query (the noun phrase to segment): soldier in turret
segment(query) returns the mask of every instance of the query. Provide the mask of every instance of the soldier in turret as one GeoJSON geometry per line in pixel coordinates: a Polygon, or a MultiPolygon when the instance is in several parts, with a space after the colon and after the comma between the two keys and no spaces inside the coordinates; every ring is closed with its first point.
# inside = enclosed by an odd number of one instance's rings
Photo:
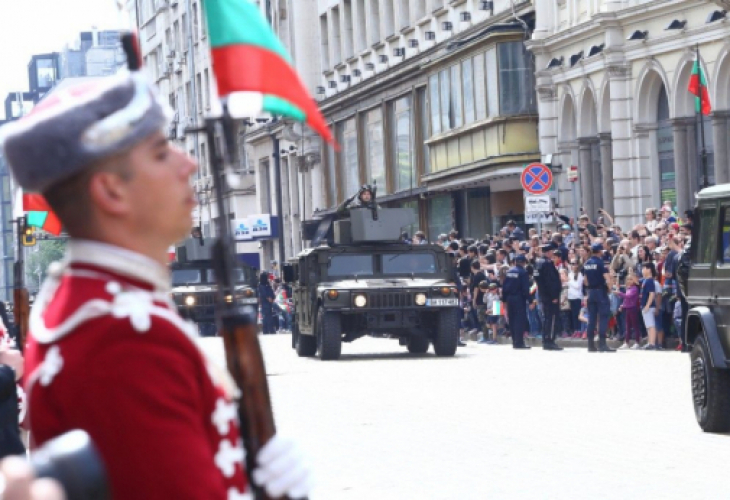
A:
{"type": "Polygon", "coordinates": [[[362,186],[357,193],[343,202],[337,209],[337,214],[346,215],[351,208],[360,208],[379,209],[380,207],[375,203],[375,199],[377,187],[367,184],[362,186]],[[353,204],[357,198],[357,203],[353,205],[353,204]]]}

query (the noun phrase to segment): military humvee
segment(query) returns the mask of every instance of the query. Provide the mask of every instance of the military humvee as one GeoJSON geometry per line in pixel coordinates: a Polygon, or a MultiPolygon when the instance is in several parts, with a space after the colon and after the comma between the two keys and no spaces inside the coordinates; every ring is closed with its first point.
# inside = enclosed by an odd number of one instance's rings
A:
{"type": "MultiPolygon", "coordinates": [[[[172,283],[172,298],[181,316],[196,323],[202,337],[215,335],[216,330],[214,313],[217,289],[213,264],[211,257],[211,251],[214,240],[205,240],[202,246],[199,239],[190,238],[176,249],[176,261],[170,264],[172,283]]],[[[242,304],[254,305],[258,303],[255,271],[242,263],[236,270],[236,295],[230,299],[242,304]]]]}
{"type": "MultiPolygon", "coordinates": [[[[335,221],[327,243],[303,251],[283,269],[284,279],[292,285],[296,310],[292,343],[299,356],[310,357],[316,354],[323,360],[334,360],[340,357],[342,342],[351,342],[366,335],[399,339],[411,353],[426,353],[432,343],[437,356],[454,356],[458,344],[460,323],[460,304],[458,292],[452,281],[452,264],[443,248],[436,245],[407,245],[399,242],[400,228],[415,221],[414,213],[407,209],[386,209],[352,208],[349,220],[335,221]]],[[[328,231],[320,227],[319,233],[324,235],[328,231]]]]}
{"type": "Polygon", "coordinates": [[[692,244],[681,260],[678,270],[679,284],[688,304],[684,340],[687,350],[691,350],[691,374],[693,403],[697,420],[701,428],[707,432],[730,432],[730,183],[701,190],[693,218],[692,244]]]}

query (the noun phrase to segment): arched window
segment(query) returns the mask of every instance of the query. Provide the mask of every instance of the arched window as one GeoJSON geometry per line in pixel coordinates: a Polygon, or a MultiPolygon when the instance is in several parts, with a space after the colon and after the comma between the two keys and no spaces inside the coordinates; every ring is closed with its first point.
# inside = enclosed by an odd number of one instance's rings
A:
{"type": "Polygon", "coordinates": [[[674,157],[674,142],[673,129],[670,119],[668,96],[665,87],[662,85],[657,104],[657,143],[659,164],[660,184],[660,195],[661,201],[670,200],[675,208],[677,205],[676,175],[674,157]]]}

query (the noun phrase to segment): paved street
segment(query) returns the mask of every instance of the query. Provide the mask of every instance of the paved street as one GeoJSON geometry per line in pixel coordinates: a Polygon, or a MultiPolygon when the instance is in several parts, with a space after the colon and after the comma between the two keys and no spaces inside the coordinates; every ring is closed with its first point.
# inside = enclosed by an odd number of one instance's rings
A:
{"type": "MultiPolygon", "coordinates": [[[[539,350],[514,351],[507,346],[484,346],[471,343],[453,359],[409,355],[393,340],[365,338],[343,346],[343,360],[331,362],[297,358],[290,346],[290,336],[262,337],[278,425],[281,432],[298,437],[314,464],[318,485],[311,499],[604,499],[715,499],[727,496],[730,436],[703,434],[695,422],[690,400],[689,357],[673,352],[619,352],[614,355],[590,354],[575,348],[556,353],[539,350]]],[[[220,343],[215,339],[206,341],[206,347],[222,358],[220,343]]]]}

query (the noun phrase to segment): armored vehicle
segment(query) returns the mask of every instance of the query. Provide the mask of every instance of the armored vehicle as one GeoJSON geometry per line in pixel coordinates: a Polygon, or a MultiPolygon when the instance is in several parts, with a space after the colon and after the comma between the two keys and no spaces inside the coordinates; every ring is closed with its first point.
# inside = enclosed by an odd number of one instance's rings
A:
{"type": "MultiPolygon", "coordinates": [[[[172,277],[172,298],[181,316],[196,323],[202,336],[211,336],[216,334],[214,311],[217,290],[213,263],[211,259],[211,251],[214,240],[204,240],[202,246],[198,238],[190,238],[176,249],[176,259],[170,266],[172,277]]],[[[258,301],[256,291],[256,280],[255,271],[243,263],[236,270],[236,292],[235,297],[227,297],[226,300],[237,301],[242,304],[256,305],[258,301]]]]}
{"type": "Polygon", "coordinates": [[[693,403],[697,420],[701,428],[707,432],[730,432],[730,183],[705,189],[699,193],[696,209],[694,213],[691,246],[681,260],[678,272],[680,286],[688,304],[684,339],[687,349],[691,349],[691,374],[693,403]]]}
{"type": "Polygon", "coordinates": [[[315,233],[327,242],[304,251],[284,268],[284,279],[292,285],[296,309],[292,343],[298,355],[304,357],[318,355],[323,361],[340,358],[342,342],[351,342],[366,335],[398,339],[412,353],[426,353],[432,343],[437,356],[454,356],[459,339],[460,317],[459,295],[453,281],[452,263],[442,247],[435,245],[408,245],[399,242],[401,228],[415,221],[414,213],[407,209],[379,209],[374,205],[370,208],[351,208],[349,220],[340,220],[327,227],[327,220],[320,223],[315,233]]]}

